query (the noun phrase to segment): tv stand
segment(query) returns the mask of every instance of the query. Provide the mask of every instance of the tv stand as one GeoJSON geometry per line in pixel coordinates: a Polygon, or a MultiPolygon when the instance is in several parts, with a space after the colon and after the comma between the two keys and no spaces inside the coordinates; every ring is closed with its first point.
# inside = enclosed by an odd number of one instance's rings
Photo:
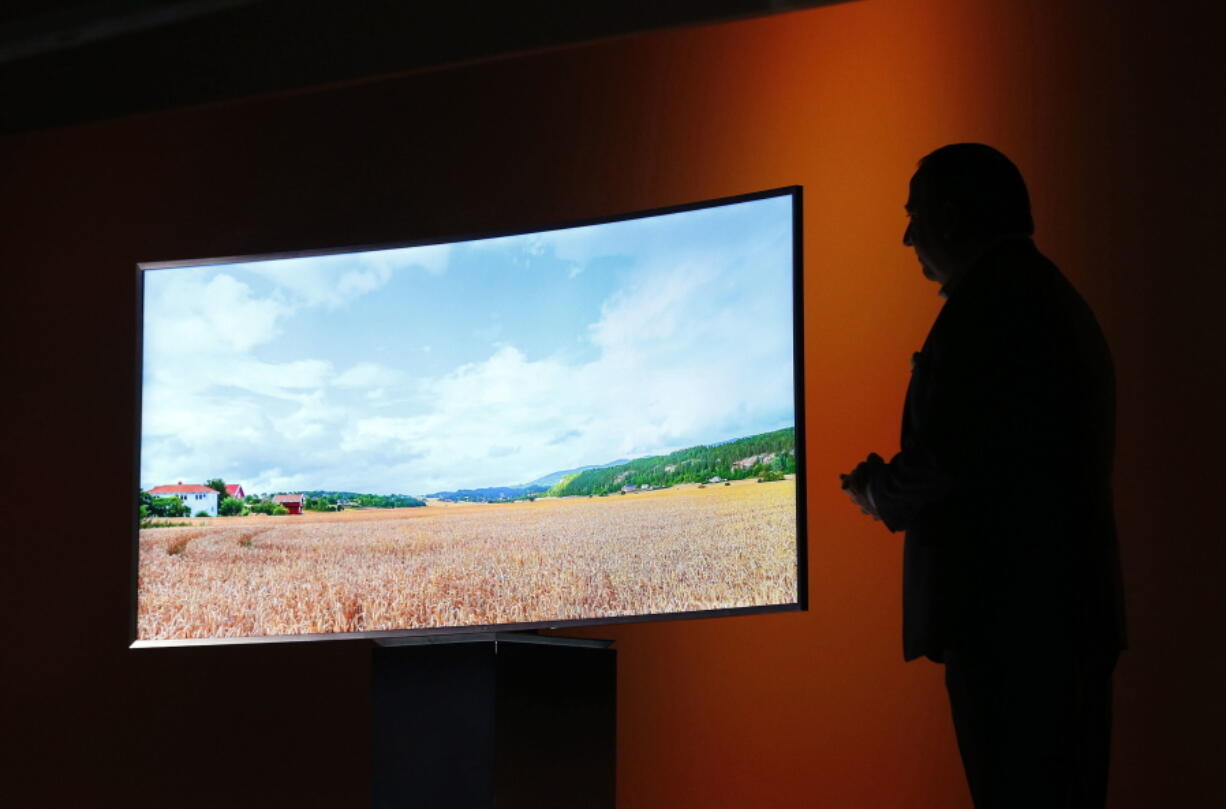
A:
{"type": "Polygon", "coordinates": [[[540,635],[534,630],[517,631],[458,634],[448,634],[384,638],[375,640],[377,645],[384,647],[419,646],[444,645],[462,643],[511,643],[606,649],[612,646],[613,641],[609,640],[540,635]]]}
{"type": "Polygon", "coordinates": [[[372,660],[373,754],[372,806],[376,809],[427,807],[431,809],[614,809],[616,653],[610,641],[507,632],[386,639],[377,641],[372,660]]]}

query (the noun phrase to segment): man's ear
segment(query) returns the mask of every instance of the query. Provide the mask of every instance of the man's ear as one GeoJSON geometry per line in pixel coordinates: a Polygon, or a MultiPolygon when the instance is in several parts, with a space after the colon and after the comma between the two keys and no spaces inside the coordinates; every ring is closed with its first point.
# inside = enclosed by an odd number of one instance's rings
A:
{"type": "Polygon", "coordinates": [[[949,242],[958,241],[964,222],[963,212],[954,202],[946,201],[940,206],[939,211],[938,229],[944,241],[949,242]]]}

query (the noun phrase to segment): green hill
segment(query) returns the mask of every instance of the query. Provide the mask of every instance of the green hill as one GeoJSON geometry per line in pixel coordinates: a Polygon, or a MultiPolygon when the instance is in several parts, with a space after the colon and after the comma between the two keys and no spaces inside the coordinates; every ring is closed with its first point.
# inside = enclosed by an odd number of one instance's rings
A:
{"type": "Polygon", "coordinates": [[[617,465],[581,471],[565,477],[548,490],[547,496],[609,495],[629,486],[665,487],[682,483],[705,482],[717,477],[726,480],[761,477],[770,472],[787,474],[796,472],[795,431],[793,427],[715,444],[692,447],[661,456],[645,457],[617,465]]]}

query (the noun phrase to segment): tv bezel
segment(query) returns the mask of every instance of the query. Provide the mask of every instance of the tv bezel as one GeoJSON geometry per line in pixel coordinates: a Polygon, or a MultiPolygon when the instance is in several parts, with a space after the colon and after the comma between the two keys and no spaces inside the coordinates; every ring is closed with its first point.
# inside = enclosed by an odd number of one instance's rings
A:
{"type": "Polygon", "coordinates": [[[140,491],[144,326],[144,271],[354,253],[464,242],[532,234],[627,221],[786,196],[792,201],[793,355],[797,483],[796,494],[796,601],[782,604],[722,608],[707,610],[469,626],[408,628],[354,632],[229,637],[140,640],[138,636],[139,604],[140,527],[139,509],[131,509],[131,576],[129,614],[129,649],[354,640],[388,641],[402,638],[566,629],[642,622],[683,620],[803,611],[808,610],[806,458],[804,405],[803,186],[791,185],[771,189],[592,218],[569,220],[546,225],[408,240],[197,259],[138,262],[136,287],[135,384],[133,490],[140,491]]]}

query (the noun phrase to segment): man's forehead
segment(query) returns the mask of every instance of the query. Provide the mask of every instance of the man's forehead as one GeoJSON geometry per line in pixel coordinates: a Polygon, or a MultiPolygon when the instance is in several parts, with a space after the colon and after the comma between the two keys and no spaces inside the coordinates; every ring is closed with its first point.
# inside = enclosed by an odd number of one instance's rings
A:
{"type": "Polygon", "coordinates": [[[921,202],[923,197],[922,188],[921,175],[918,170],[911,178],[909,182],[908,192],[908,198],[905,207],[909,209],[913,208],[921,202]]]}

